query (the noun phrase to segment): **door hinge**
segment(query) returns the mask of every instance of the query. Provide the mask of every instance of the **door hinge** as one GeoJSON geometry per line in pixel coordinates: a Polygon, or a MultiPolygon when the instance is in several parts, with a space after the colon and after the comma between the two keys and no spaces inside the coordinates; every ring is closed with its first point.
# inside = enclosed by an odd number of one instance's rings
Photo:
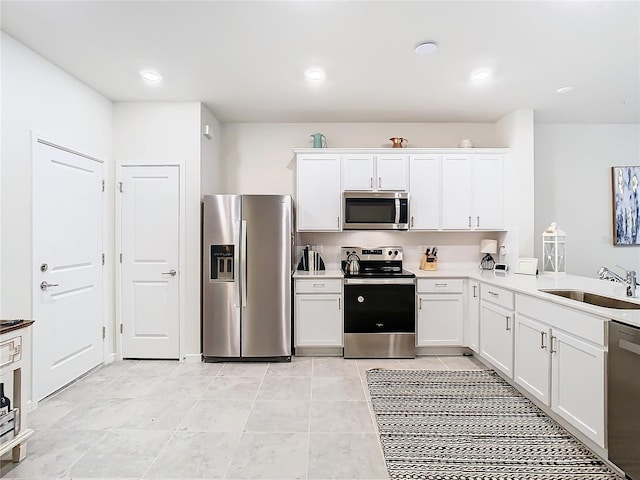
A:
{"type": "Polygon", "coordinates": [[[121,322],[120,327],[120,332],[122,335],[123,331],[123,325],[121,322]]]}
{"type": "Polygon", "coordinates": [[[118,182],[118,188],[121,193],[123,192],[123,182],[118,182]]]}
{"type": "Polygon", "coordinates": [[[119,259],[120,263],[122,263],[122,259],[123,257],[121,252],[119,255],[119,259]]]}
{"type": "Polygon", "coordinates": [[[105,181],[103,178],[102,183],[102,192],[106,191],[105,190],[105,181]]]}
{"type": "Polygon", "coordinates": [[[106,337],[106,328],[104,325],[102,328],[102,339],[104,340],[106,337]]]}
{"type": "Polygon", "coordinates": [[[105,263],[105,255],[103,252],[102,257],[102,264],[104,267],[105,263]]]}

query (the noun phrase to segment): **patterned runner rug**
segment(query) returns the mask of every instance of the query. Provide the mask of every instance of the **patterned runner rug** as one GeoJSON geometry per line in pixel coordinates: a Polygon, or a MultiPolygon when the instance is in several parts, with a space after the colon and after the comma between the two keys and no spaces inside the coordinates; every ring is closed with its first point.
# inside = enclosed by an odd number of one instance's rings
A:
{"type": "Polygon", "coordinates": [[[494,372],[489,370],[470,371],[391,370],[376,369],[367,371],[367,379],[380,434],[381,442],[390,478],[396,480],[611,480],[621,478],[565,430],[494,372]]]}

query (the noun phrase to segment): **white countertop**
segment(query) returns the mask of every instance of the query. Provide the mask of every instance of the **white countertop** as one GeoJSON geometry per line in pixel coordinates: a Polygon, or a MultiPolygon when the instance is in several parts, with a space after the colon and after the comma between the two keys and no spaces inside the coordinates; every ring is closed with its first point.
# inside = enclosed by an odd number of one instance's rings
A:
{"type": "Polygon", "coordinates": [[[626,297],[626,286],[616,282],[605,281],[600,279],[566,274],[560,275],[541,274],[536,276],[488,271],[470,268],[448,266],[435,271],[426,271],[418,269],[409,269],[419,278],[468,278],[508,289],[518,293],[526,294],[602,317],[617,320],[640,327],[640,310],[626,310],[600,307],[539,291],[541,289],[579,290],[600,295],[617,298],[640,305],[640,297],[626,297]]]}
{"type": "Polygon", "coordinates": [[[344,275],[341,269],[329,269],[327,270],[318,270],[310,272],[308,271],[302,271],[298,270],[293,274],[293,278],[336,278],[343,279],[344,275]]]}
{"type": "MultiPolygon", "coordinates": [[[[640,310],[625,310],[600,307],[539,291],[543,289],[581,290],[592,293],[616,298],[640,305],[640,298],[626,297],[626,287],[620,283],[601,280],[599,279],[573,275],[557,275],[541,274],[537,276],[516,274],[511,272],[501,273],[496,273],[492,271],[483,271],[463,264],[458,266],[451,265],[439,265],[438,271],[426,271],[415,268],[407,269],[416,275],[417,279],[426,278],[467,278],[494,285],[520,293],[533,296],[608,319],[613,319],[632,325],[640,327],[640,310]]],[[[293,278],[332,278],[341,279],[345,276],[340,269],[330,269],[322,271],[295,271],[293,278]]]]}

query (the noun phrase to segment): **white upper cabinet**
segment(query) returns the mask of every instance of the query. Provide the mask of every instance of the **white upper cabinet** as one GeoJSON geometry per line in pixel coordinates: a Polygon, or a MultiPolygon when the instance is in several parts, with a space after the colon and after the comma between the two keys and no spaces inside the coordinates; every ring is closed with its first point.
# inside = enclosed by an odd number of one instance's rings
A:
{"type": "Polygon", "coordinates": [[[440,228],[441,165],[441,155],[425,154],[410,155],[409,161],[410,195],[410,230],[436,230],[440,228]]]}
{"type": "Polygon", "coordinates": [[[297,211],[297,231],[341,231],[341,179],[340,156],[328,154],[297,155],[297,190],[296,195],[297,211]]]}
{"type": "Polygon", "coordinates": [[[377,183],[375,188],[380,191],[407,191],[408,187],[408,162],[407,155],[403,154],[390,154],[385,154],[377,155],[376,168],[377,183]]]}
{"type": "Polygon", "coordinates": [[[504,228],[504,210],[503,155],[462,154],[460,155],[444,155],[442,162],[442,228],[454,230],[500,230],[504,228]]]}
{"type": "Polygon", "coordinates": [[[473,185],[472,178],[471,159],[469,155],[445,155],[443,159],[442,168],[442,229],[470,229],[472,224],[471,218],[472,216],[471,211],[473,195],[471,190],[473,185]]]}
{"type": "Polygon", "coordinates": [[[406,191],[408,186],[408,167],[407,154],[349,154],[342,155],[343,177],[343,190],[348,191],[406,191]]]}
{"type": "Polygon", "coordinates": [[[473,164],[473,190],[474,194],[472,214],[472,228],[487,230],[495,229],[498,230],[504,228],[504,163],[502,155],[476,155],[473,164]]]}
{"type": "Polygon", "coordinates": [[[354,191],[372,191],[374,188],[375,166],[375,160],[374,155],[364,154],[351,154],[349,155],[342,155],[343,175],[343,190],[354,191]]]}

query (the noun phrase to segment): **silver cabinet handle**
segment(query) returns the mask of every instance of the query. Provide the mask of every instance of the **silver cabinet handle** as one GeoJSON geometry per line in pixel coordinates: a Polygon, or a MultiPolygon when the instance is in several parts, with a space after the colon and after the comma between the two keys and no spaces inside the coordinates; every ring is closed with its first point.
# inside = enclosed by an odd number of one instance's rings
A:
{"type": "Polygon", "coordinates": [[[479,216],[477,216],[477,227],[479,227],[479,216]]]}
{"type": "Polygon", "coordinates": [[[341,310],[341,298],[338,298],[338,310],[341,310]]]}
{"type": "Polygon", "coordinates": [[[43,281],[40,285],[40,289],[43,291],[47,290],[47,288],[52,287],[56,287],[60,285],[58,284],[50,284],[45,281],[43,281]]]}
{"type": "Polygon", "coordinates": [[[435,286],[438,287],[447,287],[448,285],[448,283],[436,283],[435,286]]]}
{"type": "Polygon", "coordinates": [[[510,322],[509,324],[511,317],[509,316],[504,317],[506,318],[506,331],[510,331],[511,330],[510,326],[510,322]]]}
{"type": "Polygon", "coordinates": [[[378,187],[380,190],[381,186],[381,177],[378,177],[378,187]]]}
{"type": "Polygon", "coordinates": [[[175,269],[172,269],[168,272],[162,272],[162,275],[169,275],[173,277],[176,276],[177,272],[175,269]]]}
{"type": "Polygon", "coordinates": [[[545,342],[545,338],[546,332],[542,331],[540,332],[541,336],[541,343],[540,348],[542,349],[546,348],[545,342]]]}
{"type": "Polygon", "coordinates": [[[337,227],[339,230],[340,226],[340,218],[338,215],[337,220],[337,227]]]}
{"type": "Polygon", "coordinates": [[[370,188],[373,189],[373,177],[370,177],[370,188]]]}
{"type": "Polygon", "coordinates": [[[410,227],[413,227],[414,225],[414,216],[411,216],[410,227]]]}
{"type": "Polygon", "coordinates": [[[495,297],[499,297],[499,294],[491,291],[488,291],[489,294],[495,297]]]}
{"type": "Polygon", "coordinates": [[[419,310],[423,309],[422,308],[422,298],[419,298],[419,310]]]}
{"type": "Polygon", "coordinates": [[[551,338],[551,346],[550,353],[552,354],[557,352],[557,349],[554,349],[554,340],[558,340],[556,339],[558,338],[552,335],[551,338]]]}
{"type": "Polygon", "coordinates": [[[469,216],[468,219],[468,226],[471,227],[471,216],[469,216]]]}
{"type": "Polygon", "coordinates": [[[477,286],[475,285],[473,285],[473,298],[477,298],[477,286]]]}

